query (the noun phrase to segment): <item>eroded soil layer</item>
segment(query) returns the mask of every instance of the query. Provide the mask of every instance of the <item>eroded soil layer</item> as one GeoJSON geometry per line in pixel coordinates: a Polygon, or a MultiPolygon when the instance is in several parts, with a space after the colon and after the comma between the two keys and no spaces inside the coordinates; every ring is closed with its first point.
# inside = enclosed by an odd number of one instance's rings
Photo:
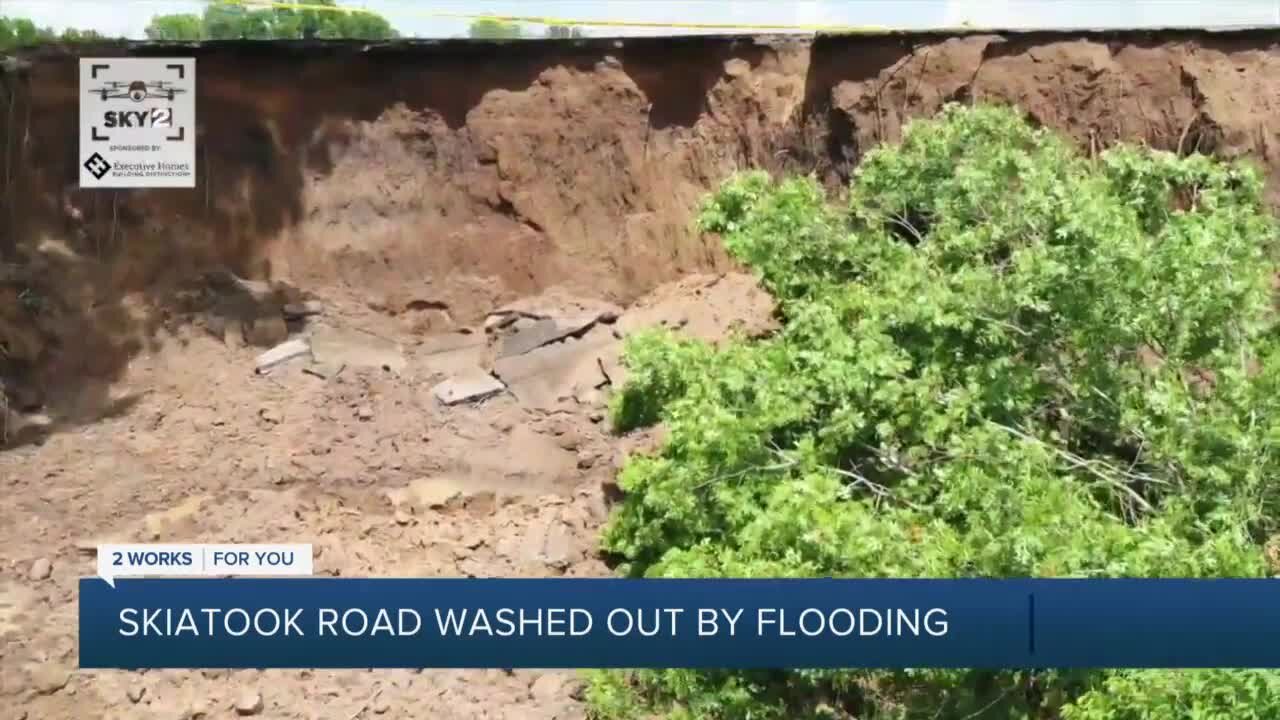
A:
{"type": "Polygon", "coordinates": [[[194,190],[82,191],[77,188],[77,57],[53,49],[29,55],[0,75],[0,378],[4,385],[0,492],[0,702],[22,718],[580,718],[585,714],[574,674],[524,672],[75,672],[76,580],[93,572],[92,546],[99,541],[313,542],[318,573],[345,575],[476,576],[600,575],[610,572],[594,550],[622,457],[660,442],[659,432],[617,438],[608,432],[603,403],[626,374],[617,359],[624,336],[661,325],[711,340],[770,331],[770,300],[690,223],[699,199],[729,172],[749,168],[815,173],[838,192],[864,153],[948,101],[1015,103],[1039,123],[1065,131],[1090,153],[1121,139],[1176,151],[1248,156],[1268,173],[1272,202],[1280,200],[1280,51],[1273,34],[1110,33],[820,38],[702,38],[494,44],[317,45],[100,48],[86,55],[195,55],[198,59],[198,187],[194,190]]]}

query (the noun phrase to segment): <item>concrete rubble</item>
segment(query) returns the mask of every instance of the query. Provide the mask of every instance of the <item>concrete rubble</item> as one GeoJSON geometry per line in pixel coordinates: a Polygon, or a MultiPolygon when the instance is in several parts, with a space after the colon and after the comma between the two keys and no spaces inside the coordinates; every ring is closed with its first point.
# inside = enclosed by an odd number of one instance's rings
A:
{"type": "Polygon", "coordinates": [[[432,388],[432,394],[442,403],[446,405],[453,405],[485,399],[501,393],[506,389],[505,385],[491,375],[478,368],[464,372],[440,383],[432,388]]]}
{"type": "Polygon", "coordinates": [[[297,358],[308,357],[313,353],[310,345],[306,339],[293,339],[284,342],[259,355],[255,362],[257,373],[263,374],[284,363],[297,358]]]}

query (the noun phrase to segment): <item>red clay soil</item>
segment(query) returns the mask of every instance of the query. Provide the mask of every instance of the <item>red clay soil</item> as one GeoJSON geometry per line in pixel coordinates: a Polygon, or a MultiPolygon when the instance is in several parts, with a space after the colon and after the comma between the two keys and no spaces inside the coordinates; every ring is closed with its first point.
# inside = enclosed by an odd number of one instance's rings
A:
{"type": "MultiPolygon", "coordinates": [[[[897,137],[909,117],[932,114],[944,101],[1016,103],[1038,122],[1066,131],[1084,147],[1101,147],[1120,139],[1171,149],[1252,156],[1274,179],[1280,162],[1279,51],[1274,33],[1179,34],[1142,33],[855,37],[806,40],[727,38],[487,44],[461,43],[257,47],[224,43],[180,50],[198,57],[198,186],[195,190],[83,191],[77,188],[77,57],[51,50],[29,57],[29,67],[0,76],[9,106],[0,116],[3,216],[0,220],[0,250],[9,264],[0,287],[0,327],[10,372],[46,389],[87,375],[113,378],[173,308],[171,290],[193,272],[220,264],[248,278],[288,277],[301,286],[338,282],[364,293],[393,313],[415,302],[445,308],[458,323],[474,320],[495,304],[557,284],[622,303],[688,271],[725,269],[723,252],[691,229],[691,211],[708,188],[735,169],[816,171],[838,186],[868,147],[897,137]],[[43,309],[33,318],[20,294],[43,309]]],[[[84,51],[100,55],[178,52],[144,47],[84,51]]]]}
{"type": "Polygon", "coordinates": [[[1280,43],[1273,32],[849,36],[817,39],[694,38],[489,44],[465,43],[94,48],[85,55],[197,56],[198,184],[195,190],[85,191],[77,189],[78,57],[54,49],[29,55],[0,74],[0,368],[8,449],[0,453],[0,703],[22,718],[228,718],[247,713],[276,718],[581,718],[580,684],[572,674],[521,672],[75,672],[75,579],[93,572],[92,544],[98,540],[316,543],[320,573],[351,575],[600,575],[609,571],[593,550],[614,471],[625,454],[660,441],[654,433],[615,439],[601,419],[623,334],[662,324],[713,340],[769,328],[769,302],[690,221],[701,196],[735,169],[816,173],[836,190],[864,153],[947,101],[1015,103],[1037,122],[1062,130],[1088,150],[1123,140],[1179,151],[1250,157],[1267,171],[1272,202],[1280,200],[1280,43]],[[502,392],[475,402],[445,405],[437,383],[477,369],[500,376],[502,392]],[[289,336],[307,339],[312,355],[261,376],[254,372],[256,354],[289,336]],[[567,336],[506,345],[510,333],[539,333],[557,322],[574,326],[567,336]],[[285,320],[285,305],[311,299],[324,309],[318,317],[285,320]],[[503,347],[539,347],[502,359],[503,347]]]}

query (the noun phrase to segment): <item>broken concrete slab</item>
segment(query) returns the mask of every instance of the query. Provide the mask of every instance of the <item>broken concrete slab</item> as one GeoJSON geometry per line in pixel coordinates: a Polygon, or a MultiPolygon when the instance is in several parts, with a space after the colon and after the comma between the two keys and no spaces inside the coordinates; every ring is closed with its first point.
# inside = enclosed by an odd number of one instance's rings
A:
{"type": "Polygon", "coordinates": [[[504,384],[489,374],[477,367],[468,372],[462,373],[436,385],[432,389],[433,395],[441,402],[446,405],[454,405],[462,403],[481,400],[498,394],[506,389],[504,384]]]}
{"type": "Polygon", "coordinates": [[[559,338],[560,329],[555,319],[547,318],[536,321],[526,329],[519,329],[514,333],[504,338],[499,353],[499,357],[505,357],[523,354],[559,338]]]}
{"type": "Polygon", "coordinates": [[[398,343],[370,333],[353,329],[321,328],[310,338],[311,351],[316,363],[328,366],[344,366],[354,368],[379,368],[398,373],[403,372],[406,366],[405,356],[398,343]]]}
{"type": "Polygon", "coordinates": [[[566,317],[547,318],[536,321],[530,328],[519,330],[505,338],[498,357],[507,357],[523,354],[546,345],[583,332],[597,322],[598,314],[592,313],[584,313],[566,317]]]}
{"type": "Polygon", "coordinates": [[[514,333],[503,342],[499,356],[518,355],[542,346],[583,332],[596,322],[612,323],[621,315],[621,308],[606,301],[578,297],[554,288],[536,296],[523,298],[492,311],[486,319],[484,327],[486,333],[494,333],[506,329],[514,333]]]}
{"type": "Polygon", "coordinates": [[[522,404],[529,408],[549,410],[564,400],[571,400],[575,395],[605,384],[604,375],[598,369],[602,358],[616,358],[618,342],[606,328],[596,326],[581,338],[571,338],[559,343],[544,346],[524,354],[499,358],[494,365],[495,373],[522,404]]]}
{"type": "Polygon", "coordinates": [[[310,356],[312,351],[309,343],[304,339],[293,339],[282,343],[259,355],[256,360],[256,372],[260,374],[268,372],[277,366],[290,360],[310,356]]]}

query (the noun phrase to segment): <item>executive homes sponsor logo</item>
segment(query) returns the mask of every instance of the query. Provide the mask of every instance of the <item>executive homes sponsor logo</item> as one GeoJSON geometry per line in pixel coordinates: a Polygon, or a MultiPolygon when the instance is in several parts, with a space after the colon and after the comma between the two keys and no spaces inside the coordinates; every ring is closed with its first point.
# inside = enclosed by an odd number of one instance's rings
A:
{"type": "Polygon", "coordinates": [[[85,161],[84,166],[95,178],[99,180],[111,171],[112,167],[99,153],[95,152],[85,161]]]}
{"type": "Polygon", "coordinates": [[[191,58],[87,58],[81,60],[80,73],[81,89],[80,116],[81,188],[195,187],[195,60],[191,58]]]}

